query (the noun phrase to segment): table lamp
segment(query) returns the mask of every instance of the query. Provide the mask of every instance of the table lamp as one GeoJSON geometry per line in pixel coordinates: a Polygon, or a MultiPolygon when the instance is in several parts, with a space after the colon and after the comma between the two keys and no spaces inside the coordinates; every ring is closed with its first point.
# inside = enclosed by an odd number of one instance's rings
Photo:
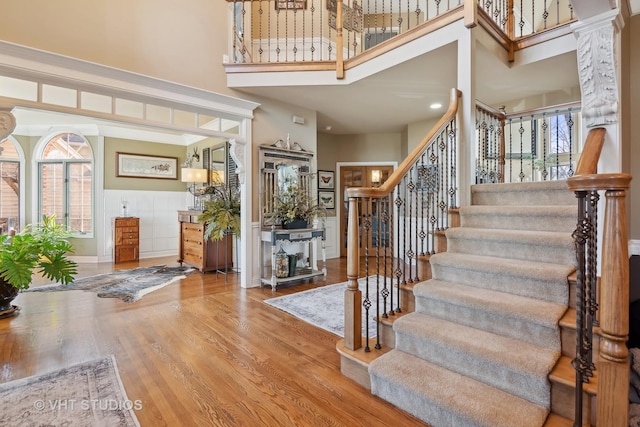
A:
{"type": "Polygon", "coordinates": [[[187,168],[181,168],[181,181],[191,183],[189,187],[189,191],[193,196],[193,206],[189,206],[189,210],[198,210],[199,208],[196,196],[197,195],[196,186],[197,183],[202,183],[207,181],[207,169],[187,168]]]}

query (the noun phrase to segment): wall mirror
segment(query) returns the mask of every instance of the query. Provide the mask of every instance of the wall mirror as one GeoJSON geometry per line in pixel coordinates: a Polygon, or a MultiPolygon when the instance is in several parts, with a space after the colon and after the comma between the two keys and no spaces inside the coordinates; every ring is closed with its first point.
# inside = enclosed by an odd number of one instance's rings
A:
{"type": "Polygon", "coordinates": [[[279,193],[285,189],[287,185],[297,185],[305,191],[310,192],[312,175],[311,164],[313,153],[304,150],[296,143],[293,149],[280,145],[283,141],[279,140],[274,144],[260,146],[260,166],[261,170],[260,187],[260,209],[262,226],[280,225],[275,212],[275,203],[279,193]]]}
{"type": "MultiPolygon", "coordinates": [[[[209,185],[220,185],[229,186],[237,188],[239,186],[238,177],[236,173],[237,166],[230,153],[230,142],[224,142],[224,143],[216,145],[210,148],[208,155],[208,161],[206,162],[206,166],[209,171],[209,185]]],[[[203,159],[203,165],[205,162],[203,159]]]]}

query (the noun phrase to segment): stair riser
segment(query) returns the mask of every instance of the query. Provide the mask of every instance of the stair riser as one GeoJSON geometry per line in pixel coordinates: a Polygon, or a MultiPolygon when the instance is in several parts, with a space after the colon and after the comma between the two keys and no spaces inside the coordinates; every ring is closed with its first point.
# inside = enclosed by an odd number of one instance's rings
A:
{"type": "Polygon", "coordinates": [[[560,333],[557,329],[515,318],[489,312],[479,308],[467,307],[425,297],[416,297],[416,311],[446,320],[501,335],[521,340],[524,335],[530,343],[546,347],[555,348],[560,352],[560,333]]]}
{"type": "MultiPolygon", "coordinates": [[[[562,355],[569,357],[574,358],[576,354],[576,332],[575,328],[561,327],[562,355]]],[[[598,360],[599,354],[600,336],[596,334],[593,334],[593,355],[592,359],[594,362],[598,360]]]]}
{"type": "Polygon", "coordinates": [[[530,277],[514,276],[506,273],[496,276],[494,272],[477,270],[465,270],[462,275],[460,270],[453,266],[436,264],[433,260],[431,264],[432,268],[433,277],[440,280],[458,283],[470,286],[500,291],[508,290],[512,294],[540,299],[553,302],[566,303],[568,298],[567,293],[567,286],[562,286],[555,282],[551,282],[543,281],[534,275],[530,277]]]}
{"type": "Polygon", "coordinates": [[[526,183],[515,183],[495,185],[477,185],[472,187],[471,199],[472,205],[507,205],[530,206],[536,205],[551,206],[557,206],[561,205],[570,206],[576,206],[576,201],[575,196],[568,188],[566,182],[556,181],[555,182],[547,181],[548,182],[526,183]]]}
{"type": "Polygon", "coordinates": [[[462,238],[450,237],[447,243],[448,252],[471,254],[523,260],[538,262],[554,263],[572,265],[576,262],[572,243],[554,246],[548,245],[542,246],[537,243],[528,242],[521,240],[495,240],[462,238]]]}
{"type": "MultiPolygon", "coordinates": [[[[551,385],[551,411],[556,414],[572,420],[575,418],[575,388],[562,384],[553,382],[551,385]]],[[[582,416],[583,422],[583,426],[595,425],[595,417],[596,399],[595,397],[583,392],[583,411],[582,416]]]]}
{"type": "Polygon", "coordinates": [[[479,213],[475,213],[470,210],[474,207],[469,207],[470,211],[461,214],[461,226],[475,228],[500,229],[542,231],[546,231],[571,233],[575,230],[577,219],[577,213],[569,215],[565,214],[555,215],[537,215],[533,214],[529,215],[502,215],[498,212],[494,213],[485,212],[479,213]]]}
{"type": "Polygon", "coordinates": [[[552,217],[516,216],[488,216],[480,214],[466,214],[460,218],[461,227],[484,228],[503,230],[551,231],[571,234],[576,227],[576,215],[561,217],[552,217]]]}

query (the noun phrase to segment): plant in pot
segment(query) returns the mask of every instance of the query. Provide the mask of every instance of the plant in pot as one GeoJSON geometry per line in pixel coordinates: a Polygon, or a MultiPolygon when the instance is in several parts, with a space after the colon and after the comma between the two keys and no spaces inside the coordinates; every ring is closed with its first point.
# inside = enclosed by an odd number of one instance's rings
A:
{"type": "Polygon", "coordinates": [[[317,204],[312,201],[308,190],[298,185],[294,179],[286,178],[275,201],[275,212],[277,216],[281,221],[283,228],[291,229],[296,228],[306,228],[317,217],[326,217],[326,209],[324,206],[317,204]]]}
{"type": "Polygon", "coordinates": [[[213,240],[222,240],[226,234],[232,233],[239,237],[240,235],[240,193],[238,188],[233,186],[215,185],[211,185],[205,189],[204,194],[209,196],[209,200],[204,200],[204,210],[198,217],[198,221],[205,225],[205,230],[204,237],[213,240]]]}
{"type": "Polygon", "coordinates": [[[74,250],[68,239],[70,234],[64,225],[55,223],[55,214],[50,216],[43,216],[41,224],[31,224],[15,235],[0,235],[0,317],[7,317],[14,314],[17,308],[11,304],[20,290],[29,288],[32,281],[33,275],[37,273],[48,279],[65,284],[72,282],[74,277],[77,273],[77,263],[66,256],[74,250]]]}

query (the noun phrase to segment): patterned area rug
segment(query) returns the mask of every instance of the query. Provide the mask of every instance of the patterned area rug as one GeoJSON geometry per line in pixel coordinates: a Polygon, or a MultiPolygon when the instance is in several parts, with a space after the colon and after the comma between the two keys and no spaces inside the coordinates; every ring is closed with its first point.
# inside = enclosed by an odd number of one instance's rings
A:
{"type": "MultiPolygon", "coordinates": [[[[347,282],[342,282],[296,293],[264,300],[265,303],[288,313],[316,326],[342,337],[344,336],[344,292],[347,286],[347,282]]],[[[376,326],[373,320],[377,300],[375,292],[370,296],[372,303],[369,319],[369,337],[375,337],[376,326]]],[[[359,288],[363,293],[363,300],[365,289],[365,278],[359,278],[359,288]]],[[[375,286],[376,276],[369,276],[370,286],[375,286]]],[[[364,337],[365,323],[365,317],[363,308],[363,324],[362,329],[364,337]]]]}
{"type": "Polygon", "coordinates": [[[120,270],[109,273],[81,278],[68,285],[58,283],[30,288],[21,292],[47,292],[77,290],[82,290],[96,292],[98,297],[109,298],[118,298],[126,302],[134,302],[138,300],[144,295],[167,285],[182,278],[196,270],[191,268],[170,267],[160,265],[151,267],[144,267],[126,270],[120,270]]]}
{"type": "Polygon", "coordinates": [[[0,424],[7,421],[13,426],[118,426],[127,427],[140,425],[133,411],[142,409],[143,402],[139,400],[132,401],[128,399],[118,373],[114,356],[110,356],[103,359],[83,363],[46,374],[24,378],[0,384],[0,424]]]}

